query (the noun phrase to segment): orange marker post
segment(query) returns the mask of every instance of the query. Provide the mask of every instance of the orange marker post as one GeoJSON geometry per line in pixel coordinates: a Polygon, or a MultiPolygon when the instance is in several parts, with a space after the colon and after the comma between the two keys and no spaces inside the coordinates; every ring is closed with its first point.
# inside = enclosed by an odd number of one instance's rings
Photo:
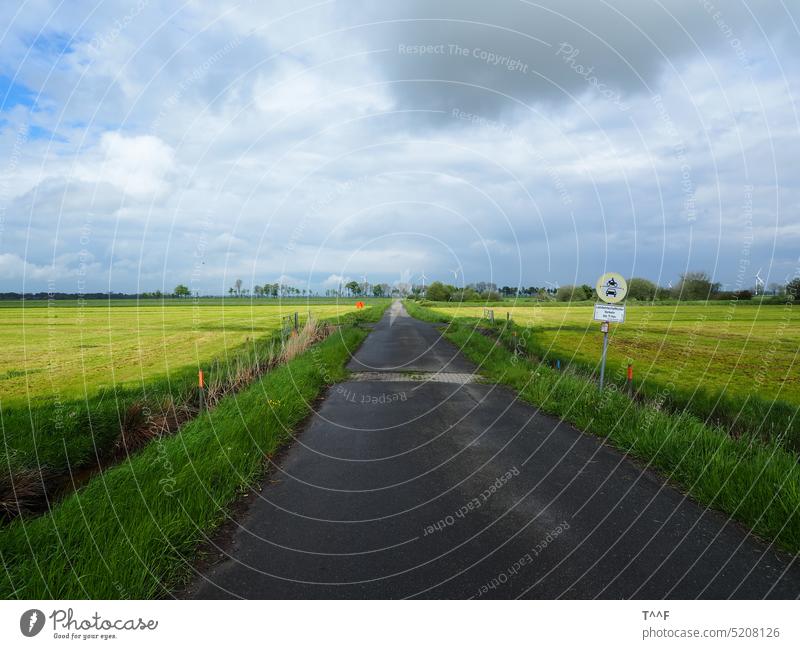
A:
{"type": "Polygon", "coordinates": [[[628,364],[627,369],[627,375],[628,393],[631,398],[633,395],[633,368],[632,364],[628,364]]]}
{"type": "Polygon", "coordinates": [[[204,374],[202,369],[199,369],[198,372],[199,400],[200,406],[200,411],[203,411],[204,407],[204,386],[205,388],[204,379],[204,374]]]}

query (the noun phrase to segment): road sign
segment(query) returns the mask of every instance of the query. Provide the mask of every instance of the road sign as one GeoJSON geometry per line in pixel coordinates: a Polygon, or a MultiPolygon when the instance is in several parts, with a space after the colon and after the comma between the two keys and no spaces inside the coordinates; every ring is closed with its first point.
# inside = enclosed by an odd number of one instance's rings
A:
{"type": "Polygon", "coordinates": [[[626,310],[625,305],[599,304],[599,303],[594,306],[594,320],[604,322],[624,323],[626,310]]]}
{"type": "Polygon", "coordinates": [[[624,278],[618,273],[606,273],[599,278],[596,284],[596,289],[598,297],[604,302],[609,303],[618,303],[625,299],[627,292],[627,284],[624,278]]]}

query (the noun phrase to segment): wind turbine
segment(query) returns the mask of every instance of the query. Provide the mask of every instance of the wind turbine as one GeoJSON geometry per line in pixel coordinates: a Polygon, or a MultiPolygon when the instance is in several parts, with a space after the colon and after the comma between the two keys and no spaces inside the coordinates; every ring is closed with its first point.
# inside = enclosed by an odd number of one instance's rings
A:
{"type": "Polygon", "coordinates": [[[425,275],[424,270],[421,275],[422,285],[422,290],[423,294],[425,294],[427,277],[425,275]]]}
{"type": "Polygon", "coordinates": [[[760,275],[762,269],[760,267],[755,276],[756,281],[755,292],[756,297],[759,293],[759,284],[763,290],[764,282],[760,275]]]}
{"type": "Polygon", "coordinates": [[[367,295],[369,286],[366,275],[362,275],[362,277],[364,288],[364,294],[367,295]]]}

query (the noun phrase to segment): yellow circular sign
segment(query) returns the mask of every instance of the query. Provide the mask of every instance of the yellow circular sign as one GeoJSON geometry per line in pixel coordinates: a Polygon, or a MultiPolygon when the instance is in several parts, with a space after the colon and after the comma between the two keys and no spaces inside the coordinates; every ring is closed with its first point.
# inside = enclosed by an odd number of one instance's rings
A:
{"type": "Polygon", "coordinates": [[[618,273],[606,273],[599,278],[596,285],[597,296],[604,302],[609,303],[618,303],[625,299],[627,292],[627,284],[624,278],[618,273]]]}

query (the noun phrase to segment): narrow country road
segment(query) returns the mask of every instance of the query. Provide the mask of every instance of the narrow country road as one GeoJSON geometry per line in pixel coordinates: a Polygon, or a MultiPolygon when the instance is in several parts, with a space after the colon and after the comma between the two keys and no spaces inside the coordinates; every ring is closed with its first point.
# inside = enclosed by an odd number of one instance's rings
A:
{"type": "Polygon", "coordinates": [[[395,302],[351,361],[352,379],[330,388],[319,408],[245,512],[224,549],[224,558],[203,572],[185,594],[201,598],[705,598],[800,597],[800,567],[721,515],[704,509],[651,472],[591,437],[519,400],[507,388],[474,382],[473,367],[432,325],[410,318],[400,304],[395,302]]]}

